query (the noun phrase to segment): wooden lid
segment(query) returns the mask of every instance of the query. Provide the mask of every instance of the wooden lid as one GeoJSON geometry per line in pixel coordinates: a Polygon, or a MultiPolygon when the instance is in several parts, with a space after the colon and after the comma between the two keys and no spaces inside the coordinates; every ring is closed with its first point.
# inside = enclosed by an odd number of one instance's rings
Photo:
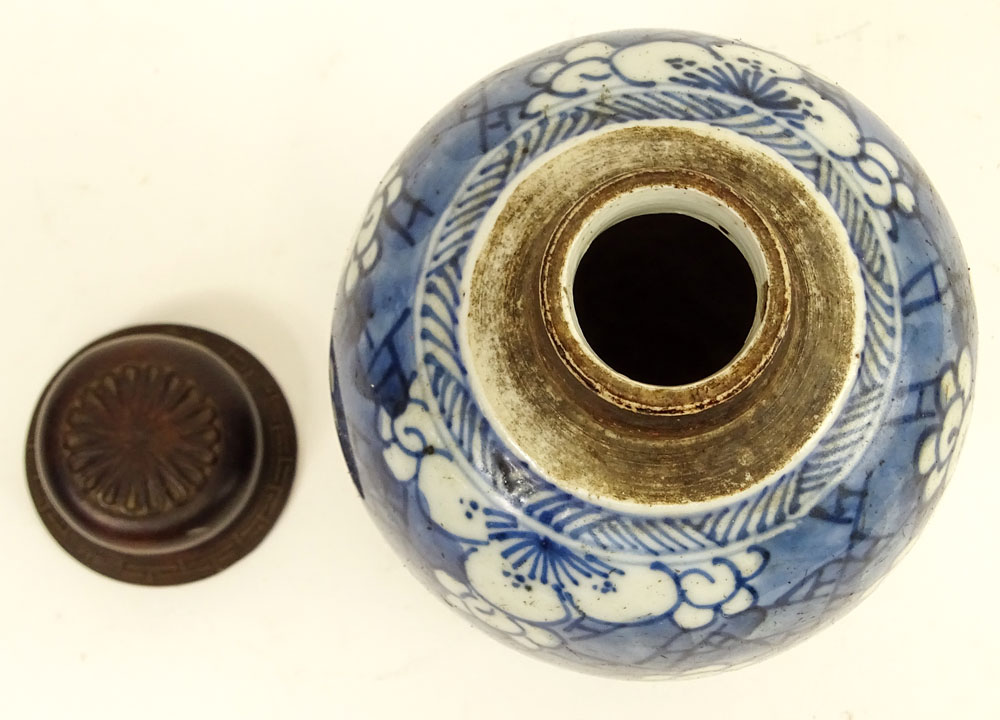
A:
{"type": "Polygon", "coordinates": [[[208,331],[179,325],[151,325],[130,328],[101,338],[74,355],[53,378],[36,407],[27,440],[26,467],[31,495],[47,528],[69,553],[96,571],[118,580],[149,585],[169,585],[196,580],[220,571],[251,551],[272,527],[287,499],[295,469],[296,437],[290,410],[275,380],[255,358],[237,344],[208,331]]]}

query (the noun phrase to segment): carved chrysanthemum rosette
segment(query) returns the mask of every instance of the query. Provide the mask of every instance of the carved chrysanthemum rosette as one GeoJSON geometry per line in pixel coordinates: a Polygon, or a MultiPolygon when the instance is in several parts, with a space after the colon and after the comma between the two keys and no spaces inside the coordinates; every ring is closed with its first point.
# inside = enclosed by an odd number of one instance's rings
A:
{"type": "Polygon", "coordinates": [[[89,501],[107,512],[126,517],[141,517],[161,514],[190,502],[212,477],[220,457],[223,428],[217,404],[197,383],[168,366],[153,364],[126,364],[117,367],[82,388],[73,401],[61,432],[61,449],[72,480],[89,501]]]}

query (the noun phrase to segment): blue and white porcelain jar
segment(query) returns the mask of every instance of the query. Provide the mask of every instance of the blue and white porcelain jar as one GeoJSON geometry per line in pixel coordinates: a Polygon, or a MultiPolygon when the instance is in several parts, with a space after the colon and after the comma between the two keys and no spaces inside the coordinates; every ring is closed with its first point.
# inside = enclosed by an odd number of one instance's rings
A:
{"type": "Polygon", "coordinates": [[[975,363],[975,320],[967,269],[953,228],[926,177],[899,141],[875,116],[841,90],[782,58],[744,45],[690,33],[634,31],[590,37],[547,49],[498,71],[452,103],[420,133],[379,186],[360,230],[339,290],[331,350],[333,400],[343,449],[359,491],[375,521],[428,587],[491,633],[541,657],[595,672],[628,676],[673,676],[744,664],[787,646],[844,613],[884,575],[919,531],[947,481],[967,423],[975,363]]]}

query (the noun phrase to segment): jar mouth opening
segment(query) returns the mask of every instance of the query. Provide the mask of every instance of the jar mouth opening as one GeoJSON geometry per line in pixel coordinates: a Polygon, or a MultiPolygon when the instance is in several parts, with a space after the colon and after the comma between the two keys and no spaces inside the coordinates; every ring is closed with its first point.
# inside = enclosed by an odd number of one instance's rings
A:
{"type": "Polygon", "coordinates": [[[572,291],[564,294],[571,330],[583,348],[621,378],[652,387],[679,387],[707,380],[724,369],[753,343],[762,321],[764,286],[767,281],[766,260],[748,229],[709,205],[706,213],[659,195],[683,189],[666,186],[634,190],[621,206],[593,216],[571,249],[564,272],[564,286],[572,291]]]}
{"type": "Polygon", "coordinates": [[[710,177],[694,172],[656,170],[627,173],[595,188],[578,202],[551,237],[542,266],[540,292],[550,337],[573,372],[610,401],[637,411],[659,414],[682,414],[701,410],[726,399],[752,382],[769,362],[782,336],[790,314],[788,269],[779,243],[750,206],[710,177]]]}

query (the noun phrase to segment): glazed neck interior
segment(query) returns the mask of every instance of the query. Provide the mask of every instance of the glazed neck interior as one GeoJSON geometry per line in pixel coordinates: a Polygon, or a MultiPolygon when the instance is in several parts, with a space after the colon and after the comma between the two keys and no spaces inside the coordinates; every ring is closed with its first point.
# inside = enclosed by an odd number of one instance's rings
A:
{"type": "MultiPolygon", "coordinates": [[[[748,204],[711,176],[682,169],[628,171],[593,189],[572,208],[550,238],[541,269],[541,304],[550,338],[567,366],[586,384],[610,402],[640,412],[675,415],[697,412],[725,401],[754,381],[773,357],[789,320],[791,288],[784,253],[769,227],[748,204]],[[629,219],[658,215],[686,218],[707,231],[694,238],[671,238],[667,231],[643,245],[645,250],[628,258],[632,268],[615,276],[613,261],[603,268],[591,268],[585,276],[593,278],[583,292],[576,286],[581,263],[594,251],[593,242],[629,219]],[[701,298],[701,305],[714,304],[716,325],[686,333],[702,342],[687,344],[678,332],[665,336],[671,329],[687,325],[699,308],[670,306],[676,288],[689,285],[693,275],[703,275],[724,297],[701,298]],[[669,380],[671,366],[700,365],[720,352],[719,341],[732,339],[719,337],[720,326],[733,325],[738,333],[741,319],[749,321],[733,352],[707,374],[682,376],[680,382],[650,382],[655,376],[669,380]],[[591,337],[584,330],[579,311],[595,305],[593,295],[605,296],[604,312],[611,311],[627,292],[643,299],[642,307],[621,308],[628,318],[606,314],[602,323],[590,323],[591,337]],[[729,269],[744,270],[745,285],[739,305],[726,306],[724,301],[736,287],[720,287],[719,270],[704,264],[728,249],[729,269]],[[619,357],[617,369],[596,351],[591,340],[595,331],[610,339],[602,343],[613,355],[626,343],[634,357],[619,357]],[[620,370],[621,366],[646,367],[656,354],[676,359],[661,359],[661,368],[647,368],[643,378],[620,370]],[[691,240],[700,241],[694,249],[697,266],[677,254],[677,247],[690,246],[691,240]],[[644,288],[614,282],[623,275],[649,284],[644,288]],[[646,328],[635,322],[645,316],[650,320],[646,328]]],[[[619,237],[618,251],[631,240],[619,237]]],[[[615,246],[606,253],[615,258],[615,246]]]]}
{"type": "Polygon", "coordinates": [[[833,419],[856,373],[865,308],[859,273],[842,225],[826,202],[792,166],[735,133],[690,123],[626,126],[594,134],[531,165],[485,225],[468,261],[462,327],[470,361],[469,374],[485,414],[500,433],[551,482],[574,494],[620,503],[634,512],[652,506],[703,503],[745,492],[796,462],[833,419]],[[713,297],[716,327],[697,329],[710,347],[699,347],[680,333],[676,317],[660,323],[657,314],[694,315],[691,306],[669,301],[673,286],[697,272],[707,279],[691,292],[714,290],[731,298],[729,285],[705,259],[728,251],[728,265],[745,284],[738,302],[713,297]],[[645,216],[659,228],[630,255],[615,227],[645,216]],[[695,248],[686,258],[672,250],[663,217],[705,227],[685,240],[695,248]],[[704,372],[671,375],[656,356],[681,355],[686,362],[662,361],[664,366],[695,366],[714,351],[716,358],[704,372]],[[729,323],[729,356],[714,345],[724,324],[729,323]],[[587,259],[609,242],[604,260],[587,259]],[[633,357],[611,357],[625,345],[633,357]],[[643,288],[628,278],[646,278],[643,288]]]}

